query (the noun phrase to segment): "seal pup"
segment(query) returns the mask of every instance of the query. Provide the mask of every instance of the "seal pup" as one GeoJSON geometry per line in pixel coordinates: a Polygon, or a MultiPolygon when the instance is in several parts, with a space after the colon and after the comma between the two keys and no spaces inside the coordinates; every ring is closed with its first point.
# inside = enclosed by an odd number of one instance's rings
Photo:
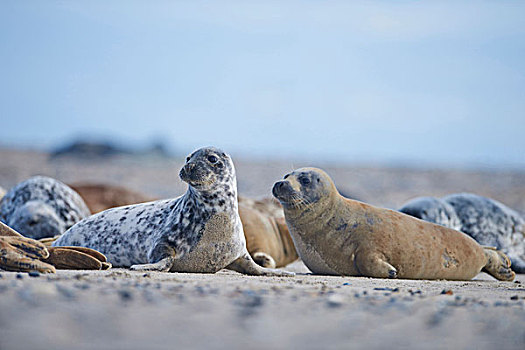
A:
{"type": "Polygon", "coordinates": [[[118,267],[131,267],[132,270],[143,271],[153,270],[158,271],[214,273],[225,268],[252,275],[293,275],[283,271],[266,269],[256,264],[249,255],[238,211],[236,179],[234,165],[229,155],[211,146],[194,151],[187,159],[179,174],[180,178],[189,184],[186,194],[174,199],[162,200],[110,209],[101,212],[79,222],[60,237],[52,246],[83,246],[97,250],[107,256],[109,262],[118,267]]]}
{"type": "Polygon", "coordinates": [[[456,193],[441,198],[427,197],[415,198],[402,206],[399,211],[411,215],[420,219],[458,230],[470,236],[482,245],[493,246],[507,254],[512,264],[512,269],[518,273],[525,273],[525,219],[520,213],[493,199],[470,193],[456,193]]]}
{"type": "Polygon", "coordinates": [[[7,192],[0,202],[0,221],[1,221],[26,237],[38,239],[60,235],[80,220],[90,215],[89,210],[80,196],[65,184],[55,179],[44,176],[35,176],[17,184],[7,192]]]}
{"type": "Polygon", "coordinates": [[[286,221],[300,257],[311,271],[318,274],[361,276],[383,278],[470,280],[483,270],[500,280],[510,281],[515,277],[514,273],[510,268],[510,262],[504,254],[494,249],[482,247],[471,238],[455,230],[421,220],[396,211],[376,207],[342,197],[338,192],[330,177],[322,170],[314,168],[301,168],[287,175],[273,186],[273,194],[283,205],[286,221]]]}

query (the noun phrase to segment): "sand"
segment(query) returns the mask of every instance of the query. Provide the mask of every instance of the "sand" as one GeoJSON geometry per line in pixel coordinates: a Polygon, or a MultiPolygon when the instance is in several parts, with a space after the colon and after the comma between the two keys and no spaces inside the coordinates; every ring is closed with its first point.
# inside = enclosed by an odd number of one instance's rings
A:
{"type": "MultiPolygon", "coordinates": [[[[525,275],[518,275],[514,282],[500,282],[485,274],[478,275],[475,280],[466,282],[397,280],[311,275],[300,261],[285,268],[298,273],[295,277],[255,277],[224,270],[216,274],[142,273],[121,269],[102,271],[60,271],[56,274],[30,277],[27,273],[0,272],[0,349],[185,349],[189,348],[308,349],[394,349],[403,348],[426,349],[525,349],[525,275]]],[[[341,191],[350,196],[377,205],[394,208],[415,195],[442,195],[453,192],[470,191],[495,198],[520,211],[525,213],[525,177],[523,172],[509,171],[435,170],[367,167],[341,167],[326,165],[341,191]]],[[[182,193],[186,187],[177,177],[180,162],[159,159],[63,160],[49,161],[45,153],[2,149],[0,153],[0,186],[7,188],[32,175],[45,173],[66,182],[87,181],[114,183],[160,197],[171,197],[182,193]]],[[[296,166],[311,165],[288,162],[257,162],[236,160],[240,194],[257,197],[268,195],[271,184],[296,166]]]]}
{"type": "MultiPolygon", "coordinates": [[[[276,348],[329,349],[343,348],[362,349],[398,348],[433,349],[523,349],[525,338],[525,283],[525,275],[520,275],[517,282],[498,282],[484,274],[469,282],[392,280],[352,277],[315,276],[302,273],[290,278],[244,276],[234,272],[222,271],[216,274],[140,273],[122,269],[106,271],[60,271],[56,274],[33,277],[23,274],[1,272],[0,284],[0,349],[127,349],[245,348],[254,349],[276,348]]],[[[298,262],[289,269],[304,270],[298,262]]]]}

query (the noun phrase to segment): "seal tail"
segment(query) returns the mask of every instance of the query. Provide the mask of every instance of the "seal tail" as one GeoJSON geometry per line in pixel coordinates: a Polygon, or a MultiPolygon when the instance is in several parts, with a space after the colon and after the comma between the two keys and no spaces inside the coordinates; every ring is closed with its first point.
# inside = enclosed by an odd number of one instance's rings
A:
{"type": "Polygon", "coordinates": [[[502,252],[493,247],[483,247],[487,262],[482,271],[487,273],[499,280],[506,281],[511,281],[515,278],[515,274],[510,267],[511,263],[510,259],[502,252]]]}

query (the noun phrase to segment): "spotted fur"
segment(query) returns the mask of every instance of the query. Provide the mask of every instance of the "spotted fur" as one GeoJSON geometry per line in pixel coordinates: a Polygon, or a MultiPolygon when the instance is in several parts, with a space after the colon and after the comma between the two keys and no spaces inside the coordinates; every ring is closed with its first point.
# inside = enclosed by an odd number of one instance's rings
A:
{"type": "Polygon", "coordinates": [[[525,273],[525,217],[496,200],[469,193],[460,193],[447,196],[442,198],[424,197],[414,199],[401,207],[400,211],[419,218],[464,232],[473,238],[482,245],[493,246],[507,254],[511,260],[513,270],[519,273],[525,273]]]}
{"type": "Polygon", "coordinates": [[[90,214],[89,210],[80,196],[68,186],[55,179],[43,176],[35,176],[18,184],[9,190],[0,201],[0,220],[20,233],[27,237],[37,239],[59,235],[90,214]]]}
{"type": "Polygon", "coordinates": [[[106,255],[114,267],[130,267],[136,270],[152,270],[186,272],[215,272],[226,267],[240,272],[252,274],[284,275],[285,273],[262,268],[255,264],[248,253],[241,223],[238,212],[236,179],[234,166],[230,156],[218,149],[209,147],[200,149],[189,156],[179,175],[189,185],[186,193],[178,198],[139,204],[106,210],[83,220],[74,226],[55,242],[53,246],[82,246],[95,249],[106,255]]]}

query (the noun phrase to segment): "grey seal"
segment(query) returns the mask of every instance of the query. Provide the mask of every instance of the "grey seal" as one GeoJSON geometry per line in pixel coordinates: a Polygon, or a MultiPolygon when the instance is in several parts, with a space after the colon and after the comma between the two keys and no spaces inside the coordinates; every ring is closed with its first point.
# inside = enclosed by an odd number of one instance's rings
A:
{"type": "Polygon", "coordinates": [[[236,177],[234,165],[230,156],[221,150],[213,147],[207,147],[194,151],[187,159],[179,174],[180,178],[189,185],[185,194],[177,198],[150,202],[109,209],[82,220],[66,232],[52,245],[57,246],[82,246],[95,249],[106,255],[109,262],[115,267],[129,267],[133,270],[145,271],[149,270],[179,272],[190,272],[213,273],[225,268],[252,275],[292,275],[284,271],[267,269],[256,264],[249,255],[238,210],[236,177]]]}
{"type": "Polygon", "coordinates": [[[7,192],[0,202],[0,221],[1,221],[28,238],[38,239],[60,235],[80,220],[90,215],[89,210],[80,196],[68,186],[58,180],[44,176],[35,176],[17,184],[7,192]]]}
{"type": "Polygon", "coordinates": [[[525,273],[525,218],[520,213],[493,199],[470,193],[457,193],[440,198],[428,197],[421,197],[413,199],[402,206],[399,211],[430,222],[461,231],[475,239],[478,243],[488,246],[493,246],[507,254],[512,263],[512,269],[518,273],[525,273]]]}

